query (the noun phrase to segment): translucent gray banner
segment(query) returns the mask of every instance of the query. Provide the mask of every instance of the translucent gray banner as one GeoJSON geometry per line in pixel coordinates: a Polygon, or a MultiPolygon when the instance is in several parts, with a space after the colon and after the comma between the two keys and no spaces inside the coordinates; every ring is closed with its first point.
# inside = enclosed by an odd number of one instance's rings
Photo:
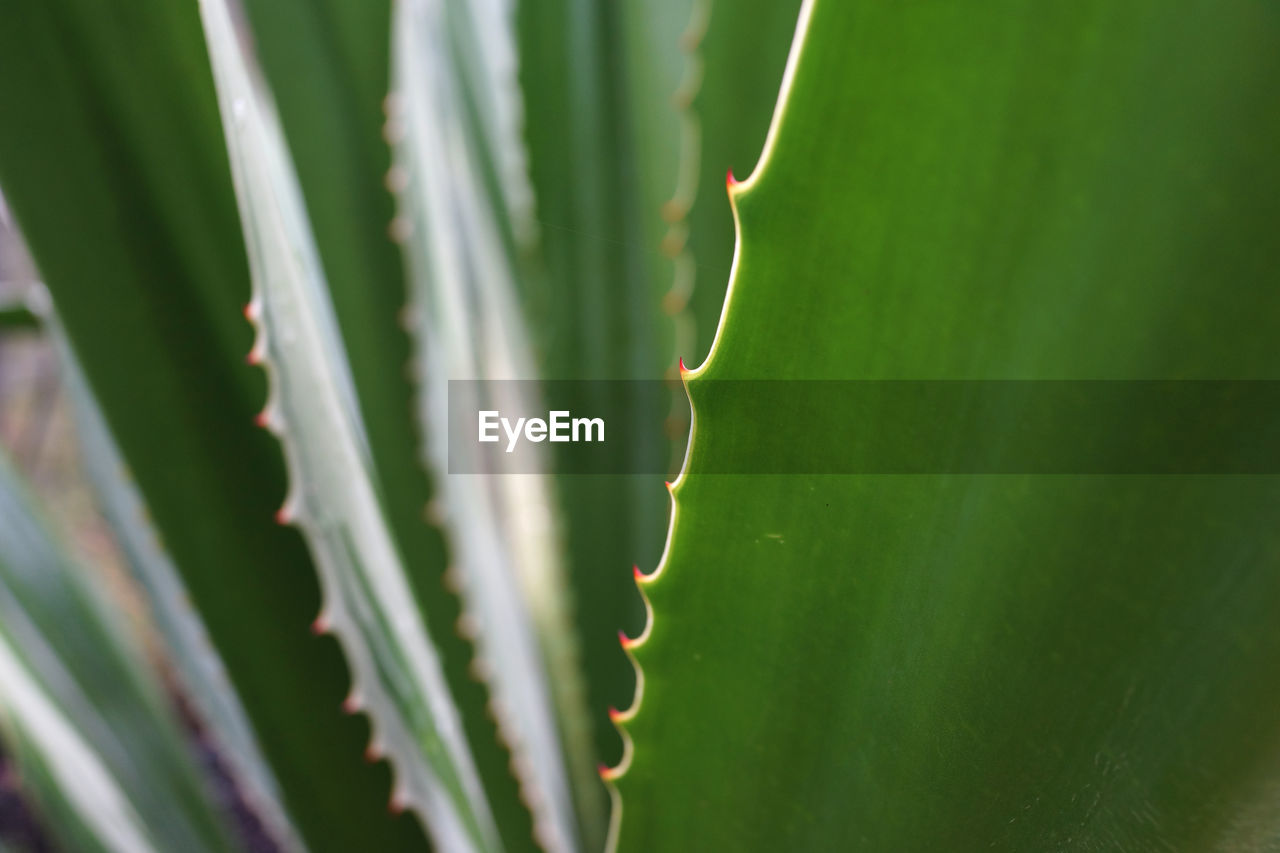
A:
{"type": "MultiPolygon", "coordinates": [[[[1257,475],[1280,474],[1280,381],[936,381],[721,381],[700,379],[688,389],[696,415],[697,440],[691,469],[708,474],[956,474],[1257,475]]],[[[680,383],[624,381],[450,382],[450,474],[529,473],[545,469],[567,474],[666,474],[670,455],[652,451],[668,438],[683,444],[682,424],[687,416],[680,383]],[[493,402],[522,399],[521,411],[493,402]]]]}

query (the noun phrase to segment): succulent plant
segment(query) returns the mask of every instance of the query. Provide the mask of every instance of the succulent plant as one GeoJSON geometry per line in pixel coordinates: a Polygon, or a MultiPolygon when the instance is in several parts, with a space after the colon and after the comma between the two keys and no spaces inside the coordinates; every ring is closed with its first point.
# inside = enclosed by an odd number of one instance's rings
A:
{"type": "Polygon", "coordinates": [[[1280,324],[1280,11],[1261,0],[998,3],[672,0],[395,0],[391,2],[10,0],[0,21],[0,185],[44,282],[0,312],[0,335],[41,335],[56,352],[84,473],[141,601],[148,646],[10,466],[0,464],[0,737],[30,812],[2,844],[34,845],[28,823],[71,850],[1143,850],[1274,850],[1280,843],[1280,548],[1276,324],[1280,324]],[[485,456],[453,408],[464,384],[484,411],[610,413],[587,471],[563,442],[542,441],[557,416],[485,456]]]}

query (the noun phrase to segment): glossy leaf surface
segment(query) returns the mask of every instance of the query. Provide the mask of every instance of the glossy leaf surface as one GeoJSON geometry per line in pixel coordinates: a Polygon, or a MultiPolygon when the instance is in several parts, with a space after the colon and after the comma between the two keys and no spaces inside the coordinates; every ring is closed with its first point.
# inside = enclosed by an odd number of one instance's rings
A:
{"type": "MultiPolygon", "coordinates": [[[[664,562],[645,583],[653,619],[633,651],[644,675],[636,706],[621,719],[632,745],[617,778],[621,849],[1271,849],[1280,835],[1277,806],[1280,575],[1276,476],[962,475],[710,475],[750,456],[762,435],[843,435],[851,446],[903,428],[870,410],[816,409],[803,422],[786,410],[752,422],[733,421],[716,380],[1035,379],[1277,379],[1278,251],[1280,115],[1273,96],[1280,65],[1280,18],[1272,6],[1250,2],[1112,3],[879,4],[809,1],[763,160],[748,181],[730,189],[741,228],[727,311],[707,362],[687,378],[696,420],[664,562]]],[[[1012,429],[1017,412],[987,417],[992,435],[1012,429]]],[[[1253,440],[1275,429],[1275,412],[1260,414],[1253,440]]]]}

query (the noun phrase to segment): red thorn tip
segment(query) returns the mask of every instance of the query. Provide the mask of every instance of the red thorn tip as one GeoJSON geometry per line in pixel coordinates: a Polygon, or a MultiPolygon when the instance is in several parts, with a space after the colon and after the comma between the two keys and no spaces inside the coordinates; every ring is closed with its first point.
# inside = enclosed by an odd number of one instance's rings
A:
{"type": "Polygon", "coordinates": [[[633,573],[634,577],[637,582],[641,581],[645,579],[644,575],[638,567],[638,565],[633,565],[633,573]]]}
{"type": "Polygon", "coordinates": [[[243,308],[243,314],[246,320],[252,321],[252,303],[246,303],[243,308]]]}
{"type": "Polygon", "coordinates": [[[602,780],[608,781],[610,773],[610,768],[602,763],[597,764],[597,772],[602,780]]]}
{"type": "Polygon", "coordinates": [[[388,813],[392,815],[399,815],[403,813],[406,807],[404,803],[397,798],[393,797],[388,803],[388,813]]]}
{"type": "Polygon", "coordinates": [[[251,350],[245,357],[244,362],[249,365],[254,366],[259,365],[260,360],[255,350],[251,350]]]}
{"type": "Polygon", "coordinates": [[[621,647],[625,650],[630,649],[635,642],[622,631],[618,631],[618,636],[621,647]]]}
{"type": "Polygon", "coordinates": [[[621,712],[617,709],[611,706],[608,709],[608,714],[611,721],[615,724],[619,722],[622,716],[621,712]]]}
{"type": "Polygon", "coordinates": [[[735,177],[731,168],[727,169],[726,182],[726,188],[731,189],[740,183],[735,177]]]}
{"type": "Polygon", "coordinates": [[[321,614],[314,619],[310,627],[311,633],[318,636],[327,632],[329,628],[329,624],[325,615],[321,614]]]}
{"type": "Polygon", "coordinates": [[[275,514],[274,518],[277,524],[286,525],[291,521],[292,517],[290,512],[285,507],[281,507],[275,514]]]}
{"type": "Polygon", "coordinates": [[[680,357],[678,362],[679,366],[679,370],[683,373],[688,371],[685,365],[682,357],[680,357]]]}
{"type": "Polygon", "coordinates": [[[254,420],[255,425],[261,428],[265,428],[268,422],[268,418],[266,410],[264,410],[255,415],[254,420]]]}
{"type": "Polygon", "coordinates": [[[371,764],[375,763],[379,760],[380,756],[379,752],[371,745],[364,750],[363,757],[365,762],[371,764]]]}
{"type": "Polygon", "coordinates": [[[347,696],[342,702],[341,709],[345,714],[353,714],[359,710],[360,704],[357,694],[353,693],[347,696]]]}

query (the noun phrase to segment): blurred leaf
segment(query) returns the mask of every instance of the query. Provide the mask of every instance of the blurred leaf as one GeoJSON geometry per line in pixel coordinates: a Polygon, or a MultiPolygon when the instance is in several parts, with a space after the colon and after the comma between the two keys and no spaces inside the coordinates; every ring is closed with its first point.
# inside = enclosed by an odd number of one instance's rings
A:
{"type": "Polygon", "coordinates": [[[19,302],[8,302],[0,301],[0,332],[31,331],[39,328],[39,321],[27,307],[19,302]]]}
{"type": "Polygon", "coordinates": [[[645,269],[647,259],[638,237],[639,205],[635,174],[631,168],[622,60],[620,8],[597,0],[552,0],[520,4],[517,11],[518,45],[531,179],[535,189],[542,275],[530,275],[525,282],[530,313],[539,336],[534,342],[548,378],[651,378],[661,369],[653,340],[657,315],[645,269]]]}
{"type": "Polygon", "coordinates": [[[107,10],[89,0],[58,0],[50,3],[6,3],[0,35],[0,113],[24,132],[0,135],[0,183],[56,301],[95,394],[248,712],[301,831],[313,850],[394,849],[413,845],[421,834],[411,820],[391,821],[386,816],[387,769],[365,766],[359,757],[367,739],[367,724],[335,713],[350,681],[335,643],[314,640],[306,629],[320,606],[314,571],[296,532],[278,528],[271,519],[285,486],[277,443],[251,424],[264,392],[261,375],[241,363],[251,334],[239,311],[248,298],[248,277],[196,6],[143,0],[107,10]]]}
{"type": "Polygon", "coordinates": [[[655,370],[674,369],[682,341],[693,336],[683,312],[689,257],[685,252],[687,233],[684,219],[696,189],[701,142],[699,121],[690,106],[703,74],[702,60],[697,51],[712,4],[707,0],[661,0],[657,2],[630,1],[619,5],[629,125],[633,132],[638,202],[638,236],[645,251],[646,268],[651,278],[648,309],[655,315],[655,370]]]}
{"type": "Polygon", "coordinates": [[[415,401],[408,371],[413,354],[403,324],[407,303],[402,255],[392,239],[393,198],[388,189],[391,156],[383,124],[390,74],[391,1],[340,3],[302,0],[246,0],[244,5],[253,31],[255,50],[274,98],[304,198],[343,339],[374,465],[385,498],[384,507],[413,588],[439,653],[501,832],[509,847],[530,842],[529,818],[509,771],[509,756],[498,740],[486,711],[488,691],[469,676],[472,647],[452,629],[459,616],[459,600],[441,585],[450,558],[439,527],[424,520],[424,510],[434,497],[419,451],[423,442],[414,418],[415,401]]]}
{"type": "Polygon", "coordinates": [[[220,850],[230,845],[224,818],[214,807],[206,781],[199,777],[191,750],[145,661],[92,583],[58,552],[19,489],[7,460],[0,456],[0,725],[37,802],[52,817],[45,825],[72,849],[139,850],[220,850]]]}
{"type": "MultiPolygon", "coordinates": [[[[720,189],[724,167],[738,152],[758,150],[772,106],[789,30],[777,24],[794,21],[797,1],[744,8],[698,0],[611,4],[587,0],[559,0],[520,5],[520,77],[524,91],[531,172],[536,192],[538,251],[523,279],[544,376],[552,378],[647,379],[674,374],[678,359],[704,349],[717,322],[722,294],[716,264],[726,280],[732,246],[727,207],[720,189]]],[[[567,519],[567,544],[600,755],[607,761],[617,760],[621,746],[607,722],[608,707],[625,705],[633,690],[632,676],[613,640],[619,626],[636,633],[644,622],[631,582],[631,566],[652,564],[660,554],[665,498],[654,477],[560,477],[567,519]]],[[[624,411],[640,440],[619,448],[631,461],[615,463],[618,469],[657,470],[680,456],[687,410],[682,397],[671,398],[649,385],[617,383],[617,393],[639,392],[632,400],[606,401],[582,394],[550,401],[556,409],[624,411]]],[[[577,391],[600,391],[610,386],[578,386],[577,391]]]]}
{"type": "Polygon", "coordinates": [[[233,767],[233,777],[274,840],[288,850],[302,849],[302,842],[281,800],[278,783],[259,747],[247,715],[200,618],[193,608],[179,572],[161,547],[144,504],[88,386],[82,370],[51,307],[42,309],[42,321],[58,352],[64,391],[71,406],[80,458],[100,510],[135,582],[146,597],[149,613],[163,642],[166,659],[172,662],[183,693],[195,706],[200,723],[209,729],[222,757],[233,767]]]}
{"type": "MultiPolygon", "coordinates": [[[[534,363],[518,299],[515,235],[528,229],[519,204],[529,196],[516,115],[513,15],[499,4],[426,2],[398,3],[393,51],[396,92],[390,116],[401,205],[397,220],[411,273],[412,327],[418,334],[419,416],[427,439],[424,456],[440,483],[440,514],[455,547],[454,570],[465,607],[467,632],[475,637],[478,670],[489,683],[494,718],[513,755],[513,768],[533,812],[533,834],[545,850],[578,849],[578,833],[565,749],[578,773],[579,790],[596,791],[589,731],[580,726],[585,716],[584,692],[565,597],[552,486],[545,473],[525,476],[452,477],[448,436],[468,425],[450,423],[449,380],[515,380],[534,376],[534,363]]],[[[507,382],[491,405],[513,405],[529,386],[507,382]]],[[[586,808],[599,814],[598,799],[586,808]]]]}
{"type": "MultiPolygon", "coordinates": [[[[654,379],[664,374],[669,353],[658,344],[660,316],[649,264],[655,260],[645,249],[626,89],[622,7],[597,0],[540,0],[518,6],[517,28],[530,174],[536,198],[537,250],[525,263],[525,306],[537,335],[533,343],[545,379],[654,379]]],[[[622,745],[608,722],[608,708],[625,704],[633,689],[633,676],[615,640],[619,626],[634,630],[642,623],[641,604],[631,581],[632,565],[654,561],[660,552],[665,496],[656,478],[636,476],[558,477],[566,519],[565,539],[598,755],[605,761],[616,759],[622,745]]],[[[554,395],[547,400],[549,408],[573,411],[609,410],[621,413],[640,439],[617,448],[622,457],[614,470],[660,470],[670,453],[661,429],[670,401],[649,383],[619,383],[611,387],[621,400],[592,399],[609,384],[579,383],[561,387],[584,393],[554,395]]]]}
{"type": "MultiPolygon", "coordinates": [[[[1280,116],[1273,87],[1280,73],[1280,17],[1275,6],[1250,2],[1052,2],[861,4],[809,0],[791,76],[759,167],[733,192],[741,233],[725,321],[707,363],[687,379],[697,420],[664,562],[645,584],[653,619],[633,649],[644,683],[623,723],[633,742],[617,778],[622,849],[984,849],[1269,850],[1278,840],[1280,580],[1277,476],[961,475],[715,476],[770,434],[798,443],[825,430],[857,447],[899,427],[875,411],[832,406],[805,423],[786,410],[761,421],[734,421],[720,380],[1003,379],[1280,379],[1273,330],[1280,311],[1276,225],[1280,218],[1280,116]]],[[[987,427],[998,437],[1017,422],[992,416],[987,427]]]]}
{"type": "Polygon", "coordinates": [[[23,768],[24,786],[35,793],[62,843],[77,851],[152,851],[158,849],[125,794],[89,744],[82,739],[71,722],[64,718],[10,649],[4,637],[0,635],[0,673],[7,682],[0,700],[0,720],[23,768]]]}
{"type": "Polygon", "coordinates": [[[315,628],[336,635],[352,665],[353,683],[346,711],[367,710],[374,725],[370,753],[388,758],[397,777],[390,808],[414,810],[439,846],[446,850],[495,850],[501,845],[436,653],[411,593],[400,556],[383,511],[381,487],[374,472],[345,353],[300,194],[272,103],[252,77],[254,69],[235,33],[227,4],[209,0],[201,8],[255,287],[247,315],[259,328],[250,359],[268,369],[270,393],[260,421],[281,438],[291,479],[290,492],[277,518],[303,530],[320,574],[324,603],[315,628]]]}

